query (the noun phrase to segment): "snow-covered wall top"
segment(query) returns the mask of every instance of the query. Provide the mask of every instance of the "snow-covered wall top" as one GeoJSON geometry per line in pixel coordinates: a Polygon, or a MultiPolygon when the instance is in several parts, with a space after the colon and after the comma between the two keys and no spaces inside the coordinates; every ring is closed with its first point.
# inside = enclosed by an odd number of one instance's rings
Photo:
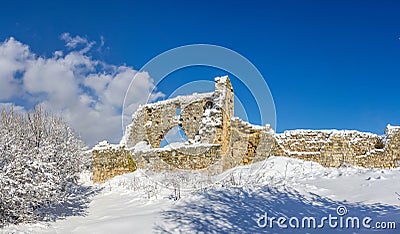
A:
{"type": "Polygon", "coordinates": [[[128,127],[125,135],[121,143],[129,148],[135,146],[138,142],[145,141],[153,148],[160,148],[160,143],[166,134],[174,127],[179,126],[182,128],[190,142],[197,143],[219,144],[216,130],[219,126],[223,126],[224,121],[227,122],[233,115],[233,91],[228,77],[217,77],[215,80],[215,91],[210,93],[196,94],[177,97],[145,105],[140,107],[133,116],[132,123],[128,127]],[[224,114],[229,116],[224,119],[224,114]]]}
{"type": "Polygon", "coordinates": [[[398,167],[397,161],[400,160],[400,127],[395,127],[388,125],[385,132],[385,135],[381,136],[371,133],[352,130],[292,130],[279,134],[275,134],[276,144],[273,154],[289,156],[316,161],[323,165],[337,167],[346,164],[368,167],[398,167]]]}
{"type": "Polygon", "coordinates": [[[150,103],[145,105],[140,106],[138,111],[139,111],[143,108],[157,108],[162,107],[166,105],[178,105],[183,107],[193,102],[194,102],[206,99],[212,99],[214,92],[211,92],[207,93],[194,93],[190,95],[179,96],[172,98],[164,100],[159,101],[154,103],[150,103]]]}
{"type": "Polygon", "coordinates": [[[327,167],[338,167],[344,165],[352,165],[366,167],[391,168],[397,167],[400,159],[400,127],[388,125],[384,136],[351,130],[290,130],[276,135],[269,125],[263,126],[252,125],[234,116],[234,92],[228,77],[216,77],[215,82],[215,91],[211,93],[196,94],[185,96],[181,96],[141,106],[133,116],[132,120],[120,145],[113,146],[103,142],[94,148],[93,153],[99,163],[95,170],[100,181],[126,171],[121,165],[130,165],[126,159],[129,154],[137,164],[138,168],[145,168],[155,170],[166,170],[185,169],[202,170],[211,173],[218,173],[238,165],[244,165],[263,160],[271,156],[286,156],[315,161],[327,167]],[[169,131],[178,126],[182,128],[188,140],[186,142],[161,148],[160,143],[169,131]],[[111,166],[115,162],[125,162],[114,168],[108,169],[107,157],[111,166]]]}

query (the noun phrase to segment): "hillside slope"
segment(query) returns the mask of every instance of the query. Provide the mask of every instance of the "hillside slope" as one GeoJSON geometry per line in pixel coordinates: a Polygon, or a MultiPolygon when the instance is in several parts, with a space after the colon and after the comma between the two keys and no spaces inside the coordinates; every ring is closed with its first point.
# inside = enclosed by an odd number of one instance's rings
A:
{"type": "Polygon", "coordinates": [[[347,217],[351,216],[370,217],[372,227],[379,221],[395,221],[397,229],[384,230],[385,233],[398,233],[400,228],[400,186],[400,169],[369,169],[353,167],[325,168],[317,163],[284,157],[271,157],[267,160],[256,164],[234,168],[212,178],[203,178],[213,184],[199,183],[199,175],[189,173],[181,173],[181,190],[176,189],[176,175],[167,174],[150,174],[140,170],[132,173],[119,176],[98,187],[100,191],[92,197],[85,215],[69,216],[62,220],[5,227],[2,232],[33,233],[195,233],[201,232],[210,233],[252,233],[261,232],[280,233],[285,232],[314,233],[340,231],[346,233],[367,233],[380,230],[360,228],[362,229],[331,228],[326,222],[323,229],[279,228],[276,223],[261,229],[264,220],[259,218],[266,214],[270,217],[298,217],[315,217],[317,221],[326,216],[347,217]],[[348,211],[342,216],[338,215],[338,206],[348,211]],[[176,199],[180,192],[181,199],[176,199]],[[167,184],[172,186],[166,188],[167,184]]]}

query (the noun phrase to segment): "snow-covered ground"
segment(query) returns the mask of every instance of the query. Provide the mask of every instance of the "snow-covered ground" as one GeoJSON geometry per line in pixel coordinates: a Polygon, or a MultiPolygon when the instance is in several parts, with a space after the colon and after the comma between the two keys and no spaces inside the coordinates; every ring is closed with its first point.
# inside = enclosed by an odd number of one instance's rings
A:
{"type": "Polygon", "coordinates": [[[400,169],[369,169],[353,167],[333,168],[325,168],[317,163],[284,157],[271,157],[266,161],[247,166],[237,167],[216,176],[202,178],[199,174],[183,173],[177,175],[165,174],[151,174],[141,171],[119,176],[101,185],[97,185],[98,192],[90,197],[90,202],[80,215],[67,217],[53,222],[42,222],[35,224],[25,224],[9,226],[0,231],[7,233],[258,233],[262,232],[277,233],[287,232],[310,233],[330,233],[334,232],[353,233],[366,233],[380,231],[387,233],[400,233],[400,173],[400,169]],[[295,217],[301,221],[303,217],[315,217],[317,221],[330,215],[338,218],[357,217],[361,220],[366,217],[371,217],[371,229],[361,228],[331,228],[326,221],[323,229],[317,228],[306,229],[302,228],[280,228],[277,223],[269,223],[265,228],[265,215],[276,218],[283,217],[287,219],[295,217]],[[396,229],[379,230],[374,227],[376,222],[395,222],[396,229]],[[181,199],[176,199],[179,185],[181,199]],[[348,212],[339,214],[338,207],[348,212]]]}

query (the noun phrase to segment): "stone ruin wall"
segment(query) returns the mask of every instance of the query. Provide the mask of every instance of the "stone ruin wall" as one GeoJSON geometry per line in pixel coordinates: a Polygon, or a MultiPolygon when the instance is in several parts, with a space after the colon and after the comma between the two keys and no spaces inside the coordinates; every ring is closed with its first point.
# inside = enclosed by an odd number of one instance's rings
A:
{"type": "Polygon", "coordinates": [[[215,92],[179,97],[143,106],[134,114],[132,122],[123,141],[123,145],[116,148],[110,146],[100,150],[93,150],[94,164],[93,181],[102,182],[117,175],[129,172],[139,167],[156,171],[168,170],[173,171],[179,169],[202,171],[211,174],[216,174],[238,165],[245,165],[264,160],[271,156],[287,156],[317,162],[326,167],[336,167],[348,165],[377,168],[393,168],[399,166],[400,154],[400,127],[388,127],[383,137],[371,133],[343,130],[291,130],[277,135],[269,126],[254,126],[238,118],[234,118],[234,92],[228,77],[216,78],[215,92]],[[169,130],[176,126],[181,126],[188,138],[189,143],[186,147],[165,149],[160,147],[160,143],[169,130]],[[145,150],[137,150],[134,146],[146,141],[150,147],[145,150]],[[180,114],[176,114],[178,109],[182,110],[180,114]],[[133,159],[134,165],[127,158],[133,159]]]}
{"type": "Polygon", "coordinates": [[[157,149],[146,151],[140,151],[135,153],[134,156],[137,160],[138,168],[143,168],[150,169],[154,171],[161,171],[163,170],[174,171],[178,169],[189,170],[199,170],[206,169],[212,165],[218,162],[221,158],[221,149],[220,145],[204,145],[200,146],[190,146],[182,148],[168,149],[157,149]]]}
{"type": "MultiPolygon", "coordinates": [[[[239,119],[232,120],[232,138],[230,152],[234,159],[231,165],[245,165],[260,161],[272,156],[284,156],[298,158],[304,160],[313,161],[317,162],[326,167],[337,167],[349,165],[372,168],[394,168],[399,166],[400,156],[400,127],[396,127],[388,126],[383,137],[375,134],[356,131],[342,130],[300,130],[286,131],[280,134],[276,134],[267,126],[262,129],[253,126],[239,119]]],[[[229,164],[225,169],[230,168],[229,164]]]]}
{"type": "Polygon", "coordinates": [[[232,122],[231,135],[231,139],[229,151],[227,159],[224,161],[225,165],[224,169],[228,169],[238,165],[245,165],[264,160],[265,159],[270,156],[270,154],[274,145],[274,134],[272,130],[269,125],[263,127],[259,126],[254,126],[238,118],[234,118],[230,121],[232,122]]]}
{"type": "Polygon", "coordinates": [[[234,115],[234,91],[231,84],[229,79],[225,80],[227,81],[221,82],[216,82],[215,94],[216,100],[214,102],[219,103],[219,107],[220,112],[218,117],[222,120],[221,125],[217,126],[216,129],[215,143],[221,145],[221,150],[222,154],[226,154],[229,149],[231,136],[231,119],[234,115]]]}
{"type": "Polygon", "coordinates": [[[171,169],[171,165],[181,169],[202,169],[208,167],[213,164],[226,153],[229,147],[230,131],[230,119],[233,114],[233,90],[231,85],[229,79],[222,77],[216,79],[215,92],[202,94],[196,94],[188,96],[181,96],[153,104],[143,106],[134,114],[132,123],[128,131],[128,135],[125,144],[129,149],[141,142],[146,142],[150,144],[153,150],[149,152],[141,152],[133,153],[134,160],[138,162],[139,167],[157,170],[171,169]],[[200,146],[185,147],[181,149],[176,149],[170,150],[160,149],[160,143],[170,129],[176,126],[180,126],[186,134],[189,142],[194,143],[200,143],[200,146]],[[178,108],[181,113],[176,113],[178,108]]]}
{"type": "Polygon", "coordinates": [[[212,101],[211,94],[203,94],[193,98],[181,99],[176,98],[162,102],[156,104],[158,105],[153,105],[151,104],[140,107],[133,117],[132,124],[129,128],[128,133],[128,138],[126,142],[127,147],[133,147],[138,143],[142,141],[146,141],[154,148],[160,148],[160,143],[169,130],[176,126],[181,126],[189,139],[194,139],[197,132],[201,124],[204,107],[207,103],[212,101]],[[181,109],[181,114],[177,115],[177,109],[181,109]]]}
{"type": "Polygon", "coordinates": [[[388,126],[383,137],[370,133],[365,133],[356,131],[340,130],[301,130],[285,131],[284,133],[275,135],[276,142],[270,155],[278,155],[298,158],[317,162],[326,167],[338,167],[346,165],[375,168],[392,168],[397,167],[400,159],[400,128],[388,126]]]}
{"type": "Polygon", "coordinates": [[[114,147],[110,145],[105,142],[101,142],[92,152],[93,158],[93,183],[104,183],[107,179],[112,178],[116,176],[135,171],[137,167],[134,161],[130,152],[123,147],[114,147]]]}
{"type": "MultiPolygon", "coordinates": [[[[129,127],[126,137],[123,141],[124,149],[126,153],[119,151],[121,158],[125,158],[124,154],[129,154],[136,164],[137,168],[144,168],[156,171],[168,170],[173,171],[178,169],[195,170],[202,170],[208,173],[216,173],[222,171],[222,165],[221,160],[228,150],[230,146],[230,133],[231,123],[230,119],[233,115],[233,89],[228,78],[222,77],[216,79],[215,92],[202,94],[196,94],[188,96],[182,96],[162,101],[152,104],[148,104],[140,107],[133,116],[132,123],[129,127]],[[193,144],[184,147],[168,149],[160,148],[160,143],[170,129],[179,125],[185,133],[188,139],[193,144]],[[150,149],[136,150],[135,146],[144,142],[149,144],[150,149]]],[[[109,149],[93,150],[93,156],[95,159],[93,177],[95,181],[103,181],[107,174],[111,178],[116,175],[123,174],[119,166],[112,170],[114,164],[116,154],[107,152],[113,148],[110,144],[109,149]],[[105,161],[109,157],[110,165],[105,161]],[[98,163],[100,161],[104,162],[102,164],[98,163]]],[[[120,151],[123,148],[117,147],[120,151]]]]}

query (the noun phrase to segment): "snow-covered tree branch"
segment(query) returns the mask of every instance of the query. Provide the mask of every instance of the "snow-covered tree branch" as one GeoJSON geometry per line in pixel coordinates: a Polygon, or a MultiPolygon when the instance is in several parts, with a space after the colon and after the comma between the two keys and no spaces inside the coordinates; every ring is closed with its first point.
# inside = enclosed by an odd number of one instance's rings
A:
{"type": "Polygon", "coordinates": [[[61,117],[57,117],[37,106],[33,112],[19,113],[12,108],[2,110],[0,118],[0,226],[10,223],[29,222],[34,220],[43,215],[38,212],[40,208],[63,202],[67,197],[71,188],[77,186],[78,175],[90,162],[89,158],[83,152],[83,143],[61,117]]]}

